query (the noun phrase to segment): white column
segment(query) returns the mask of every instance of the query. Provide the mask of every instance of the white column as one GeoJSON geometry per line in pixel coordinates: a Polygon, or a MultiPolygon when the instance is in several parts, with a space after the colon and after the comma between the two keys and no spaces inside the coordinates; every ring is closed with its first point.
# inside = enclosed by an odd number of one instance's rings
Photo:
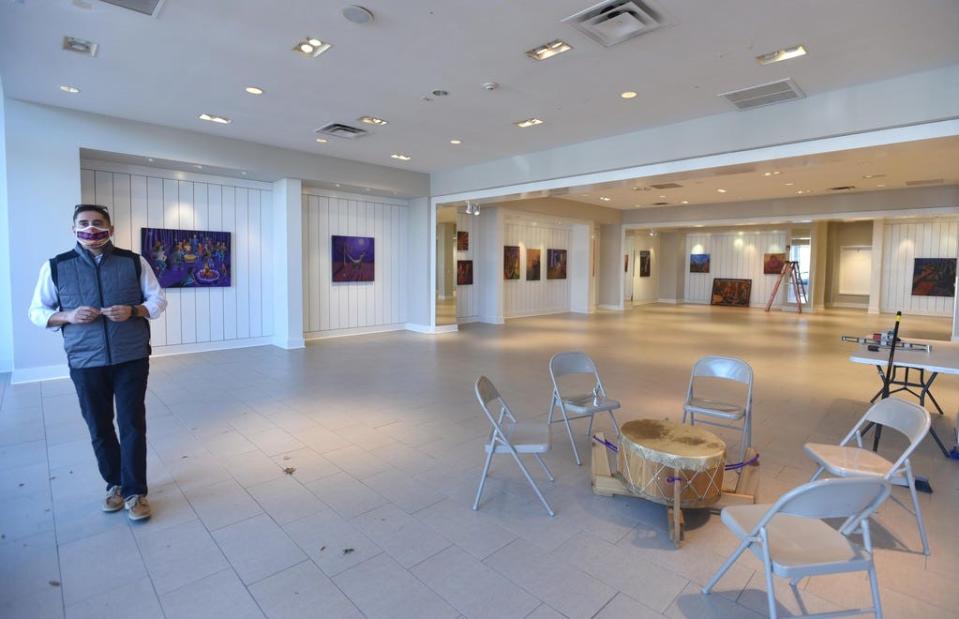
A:
{"type": "Polygon", "coordinates": [[[435,274],[431,265],[435,252],[435,219],[431,215],[430,199],[424,197],[411,199],[408,204],[408,228],[407,232],[408,262],[405,266],[406,274],[407,298],[406,329],[417,332],[430,332],[435,324],[433,316],[435,309],[435,274]]]}
{"type": "Polygon", "coordinates": [[[870,279],[870,287],[868,313],[873,314],[880,314],[880,308],[883,256],[884,236],[884,220],[876,218],[873,222],[872,243],[872,259],[870,279]]]}
{"type": "Polygon", "coordinates": [[[303,259],[302,224],[303,216],[302,183],[300,179],[284,178],[273,183],[274,271],[274,345],[287,349],[303,348],[305,344],[303,333],[303,259]]]}
{"type": "Polygon", "coordinates": [[[622,266],[624,241],[625,237],[623,226],[618,224],[600,225],[601,245],[600,249],[599,280],[599,308],[610,310],[623,310],[623,270],[622,266]]]}
{"type": "Polygon", "coordinates": [[[501,209],[496,207],[483,207],[478,219],[479,239],[479,250],[474,261],[474,281],[479,283],[479,314],[481,322],[496,324],[505,323],[504,314],[503,253],[504,235],[504,217],[501,209]]]}

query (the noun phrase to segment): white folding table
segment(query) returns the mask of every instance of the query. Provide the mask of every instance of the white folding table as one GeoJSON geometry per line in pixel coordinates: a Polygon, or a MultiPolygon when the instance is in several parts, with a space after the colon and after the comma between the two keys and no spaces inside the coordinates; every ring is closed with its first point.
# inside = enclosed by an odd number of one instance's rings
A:
{"type": "MultiPolygon", "coordinates": [[[[934,340],[919,340],[909,339],[910,342],[930,345],[929,352],[921,351],[896,349],[890,383],[890,394],[904,391],[918,398],[920,405],[925,406],[926,397],[932,402],[940,415],[945,414],[932,393],[931,388],[939,374],[959,375],[959,344],[950,342],[934,340]]],[[[860,345],[855,353],[850,356],[849,360],[854,363],[875,366],[881,380],[885,383],[889,352],[888,348],[872,352],[864,345],[860,345]]],[[[934,429],[930,427],[930,433],[946,457],[950,457],[950,453],[934,429]]],[[[869,402],[874,402],[883,394],[881,388],[869,402]]]]}

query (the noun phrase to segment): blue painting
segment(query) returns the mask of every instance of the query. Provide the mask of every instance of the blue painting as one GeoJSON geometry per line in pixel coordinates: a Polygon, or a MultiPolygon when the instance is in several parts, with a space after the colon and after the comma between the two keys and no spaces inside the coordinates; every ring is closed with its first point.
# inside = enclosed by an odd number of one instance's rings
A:
{"type": "Polygon", "coordinates": [[[374,282],[375,265],[374,238],[370,237],[340,236],[333,235],[332,240],[332,282],[336,283],[349,282],[374,282]]]}
{"type": "Polygon", "coordinates": [[[690,262],[689,273],[710,273],[710,254],[690,254],[690,262]]]}
{"type": "Polygon", "coordinates": [[[150,228],[141,228],[141,253],[153,270],[162,288],[228,287],[231,285],[231,232],[200,231],[150,228]]]}

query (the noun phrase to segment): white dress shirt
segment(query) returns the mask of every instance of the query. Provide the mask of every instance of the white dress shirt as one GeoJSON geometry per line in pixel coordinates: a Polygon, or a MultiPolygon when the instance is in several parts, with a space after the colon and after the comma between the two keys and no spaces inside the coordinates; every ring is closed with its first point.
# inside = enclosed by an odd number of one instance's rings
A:
{"type": "MultiPolygon", "coordinates": [[[[47,326],[51,316],[59,311],[57,290],[52,277],[49,261],[45,261],[41,267],[39,276],[29,310],[29,318],[35,325],[54,331],[60,330],[59,326],[53,327],[47,326]]],[[[144,300],[141,304],[147,309],[149,319],[154,319],[160,316],[167,304],[165,293],[161,287],[150,265],[141,255],[139,258],[141,265],[140,286],[144,300]]],[[[94,257],[99,264],[102,255],[94,257]]]]}

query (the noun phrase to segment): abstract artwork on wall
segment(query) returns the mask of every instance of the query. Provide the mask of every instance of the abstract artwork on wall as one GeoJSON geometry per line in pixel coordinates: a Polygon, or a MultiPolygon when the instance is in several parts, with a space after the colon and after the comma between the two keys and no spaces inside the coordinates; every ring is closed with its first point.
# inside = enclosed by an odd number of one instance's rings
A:
{"type": "Polygon", "coordinates": [[[764,253],[763,258],[763,274],[781,274],[786,261],[786,253],[764,253]]]}
{"type": "Polygon", "coordinates": [[[566,279],[567,275],[567,250],[563,249],[547,249],[547,279],[566,279]]]}
{"type": "Polygon", "coordinates": [[[504,246],[504,260],[503,269],[504,279],[509,280],[516,280],[520,279],[520,250],[519,246],[504,246]]]}
{"type": "Polygon", "coordinates": [[[473,285],[473,260],[458,260],[456,273],[457,277],[457,285],[473,285]]]}
{"type": "Polygon", "coordinates": [[[921,296],[951,297],[955,295],[955,286],[957,271],[957,258],[915,258],[912,285],[912,295],[921,296]]]}
{"type": "Polygon", "coordinates": [[[737,279],[715,278],[713,282],[711,300],[711,305],[749,307],[751,294],[751,279],[737,279]]]}
{"type": "Polygon", "coordinates": [[[457,251],[465,252],[469,250],[469,232],[464,230],[457,230],[457,251]]]}
{"type": "Polygon", "coordinates": [[[341,236],[333,235],[332,240],[332,282],[336,283],[353,282],[374,282],[375,265],[374,238],[369,237],[341,236]]]}
{"type": "Polygon", "coordinates": [[[690,254],[689,273],[710,273],[710,254],[690,254]]]}
{"type": "Polygon", "coordinates": [[[539,281],[541,278],[541,249],[527,249],[526,254],[526,280],[531,281],[539,281]]]}
{"type": "Polygon", "coordinates": [[[231,286],[231,262],[232,252],[230,232],[197,231],[150,228],[141,228],[141,253],[153,269],[162,288],[227,287],[231,286]]]}
{"type": "Polygon", "coordinates": [[[651,252],[648,250],[640,250],[640,277],[651,277],[651,252]]]}
{"type": "Polygon", "coordinates": [[[629,256],[627,253],[624,257],[624,272],[628,273],[629,269],[629,256]]]}

